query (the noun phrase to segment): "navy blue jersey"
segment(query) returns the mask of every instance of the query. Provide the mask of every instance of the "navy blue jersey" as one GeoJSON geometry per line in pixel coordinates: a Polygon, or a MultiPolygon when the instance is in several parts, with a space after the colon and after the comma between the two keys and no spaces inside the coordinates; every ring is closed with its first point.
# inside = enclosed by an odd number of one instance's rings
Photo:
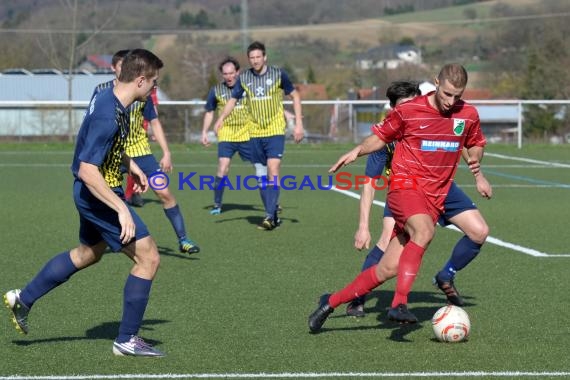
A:
{"type": "Polygon", "coordinates": [[[388,177],[390,173],[391,161],[395,147],[395,143],[390,143],[380,150],[370,153],[368,156],[365,169],[365,176],[372,178],[380,176],[384,173],[384,169],[386,169],[386,174],[388,177]]]}
{"type": "MultiPolygon", "coordinates": [[[[137,157],[152,154],[146,131],[144,128],[144,120],[152,121],[158,117],[152,96],[149,95],[145,101],[134,101],[128,108],[130,115],[130,126],[126,150],[127,155],[131,157],[137,157]]],[[[114,87],[116,81],[113,80],[98,84],[94,91],[93,96],[105,89],[114,87]]]]}
{"type": "Polygon", "coordinates": [[[74,176],[79,179],[78,174],[80,162],[90,163],[98,167],[104,179],[111,188],[121,186],[122,180],[121,165],[130,123],[128,110],[124,108],[113,92],[112,87],[101,91],[93,97],[78,133],[73,162],[71,168],[74,176]]]}

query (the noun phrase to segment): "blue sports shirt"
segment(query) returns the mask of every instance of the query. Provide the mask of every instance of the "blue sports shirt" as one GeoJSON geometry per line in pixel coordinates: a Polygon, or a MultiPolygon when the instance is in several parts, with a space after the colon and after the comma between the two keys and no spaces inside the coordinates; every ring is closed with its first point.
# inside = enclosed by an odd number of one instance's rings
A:
{"type": "Polygon", "coordinates": [[[122,180],[121,165],[127,137],[129,130],[129,112],[122,105],[113,92],[112,87],[101,91],[92,98],[78,134],[71,170],[75,178],[79,179],[78,174],[80,162],[84,162],[96,165],[110,188],[122,186],[122,180]]]}

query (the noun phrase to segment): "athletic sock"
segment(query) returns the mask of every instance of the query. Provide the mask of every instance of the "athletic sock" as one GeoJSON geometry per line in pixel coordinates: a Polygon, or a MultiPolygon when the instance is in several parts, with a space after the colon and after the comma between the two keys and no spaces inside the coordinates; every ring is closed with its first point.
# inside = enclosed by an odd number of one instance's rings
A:
{"type": "Polygon", "coordinates": [[[226,186],[220,186],[221,183],[223,179],[224,178],[216,176],[215,178],[214,185],[214,205],[217,207],[221,207],[222,203],[223,195],[225,187],[226,186]]]}
{"type": "Polygon", "coordinates": [[[267,215],[271,215],[271,218],[275,221],[277,220],[276,215],[277,217],[277,201],[279,198],[280,189],[279,186],[275,185],[269,185],[267,189],[267,204],[266,213],[267,215]]]}
{"type": "Polygon", "coordinates": [[[420,268],[422,259],[425,249],[412,241],[409,241],[404,248],[400,258],[395,292],[391,307],[395,307],[400,304],[407,304],[408,300],[408,295],[410,292],[418,272],[420,268]]]}
{"type": "Polygon", "coordinates": [[[383,255],[385,253],[376,245],[374,245],[374,246],[370,251],[366,257],[364,262],[362,266],[362,271],[363,271],[378,263],[383,255]]]}
{"type": "Polygon", "coordinates": [[[134,191],[135,180],[134,179],[131,175],[127,175],[127,178],[125,190],[125,197],[127,200],[133,197],[134,191]]]}
{"type": "Polygon", "coordinates": [[[329,304],[333,309],[344,303],[350,302],[354,299],[365,295],[381,284],[376,274],[376,269],[377,265],[375,265],[362,272],[349,284],[341,290],[332,294],[329,299],[329,304]]]}
{"type": "Polygon", "coordinates": [[[132,335],[137,335],[140,328],[149,298],[152,282],[152,280],[148,280],[137,277],[129,273],[124,289],[123,313],[121,322],[119,328],[119,334],[116,340],[119,343],[128,342],[132,335]]]}
{"type": "Polygon", "coordinates": [[[50,291],[68,280],[78,270],[71,260],[69,251],[65,251],[57,255],[48,261],[40,271],[26,286],[20,293],[20,299],[27,307],[31,308],[35,302],[37,300],[50,291]]]}
{"type": "Polygon", "coordinates": [[[186,230],[185,226],[184,219],[181,213],[178,204],[173,207],[168,209],[163,209],[172,226],[173,227],[178,238],[179,239],[186,237],[186,230]]]}
{"type": "Polygon", "coordinates": [[[453,280],[456,272],[467,266],[479,253],[482,245],[473,241],[466,235],[461,238],[457,242],[448,261],[438,274],[438,278],[445,281],[453,280]]]}

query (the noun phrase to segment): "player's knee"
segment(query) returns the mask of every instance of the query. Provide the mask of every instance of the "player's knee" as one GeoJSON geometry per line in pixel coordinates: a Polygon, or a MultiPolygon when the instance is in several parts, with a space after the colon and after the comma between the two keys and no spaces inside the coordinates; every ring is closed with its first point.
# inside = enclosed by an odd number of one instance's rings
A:
{"type": "Polygon", "coordinates": [[[479,244],[483,244],[486,240],[489,235],[489,226],[485,223],[484,222],[479,224],[471,231],[470,232],[468,236],[474,242],[479,244]]]}
{"type": "Polygon", "coordinates": [[[379,281],[383,282],[388,280],[397,276],[398,266],[396,265],[392,265],[385,263],[380,263],[378,266],[376,271],[379,281]]]}

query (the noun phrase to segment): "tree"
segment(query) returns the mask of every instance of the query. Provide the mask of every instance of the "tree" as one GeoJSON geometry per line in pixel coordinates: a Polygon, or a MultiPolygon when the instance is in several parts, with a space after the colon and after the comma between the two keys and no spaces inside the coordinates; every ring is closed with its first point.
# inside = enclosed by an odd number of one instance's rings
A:
{"type": "Polygon", "coordinates": [[[317,83],[315,73],[311,65],[310,64],[308,68],[307,79],[307,83],[317,83]]]}
{"type": "MultiPolygon", "coordinates": [[[[65,13],[69,14],[70,26],[67,44],[64,40],[58,39],[55,33],[49,32],[36,38],[38,47],[45,55],[53,67],[65,73],[68,86],[68,99],[70,102],[73,98],[72,90],[73,88],[73,71],[77,63],[78,52],[84,47],[111,22],[118,11],[120,6],[120,2],[116,2],[115,8],[100,26],[96,26],[92,34],[78,33],[78,16],[80,8],[77,0],[60,0],[60,3],[63,8],[65,13]]],[[[68,140],[72,142],[74,133],[73,127],[75,123],[73,119],[74,114],[71,103],[68,108],[68,140]]],[[[81,13],[87,13],[88,9],[81,9],[81,13]]]]}

